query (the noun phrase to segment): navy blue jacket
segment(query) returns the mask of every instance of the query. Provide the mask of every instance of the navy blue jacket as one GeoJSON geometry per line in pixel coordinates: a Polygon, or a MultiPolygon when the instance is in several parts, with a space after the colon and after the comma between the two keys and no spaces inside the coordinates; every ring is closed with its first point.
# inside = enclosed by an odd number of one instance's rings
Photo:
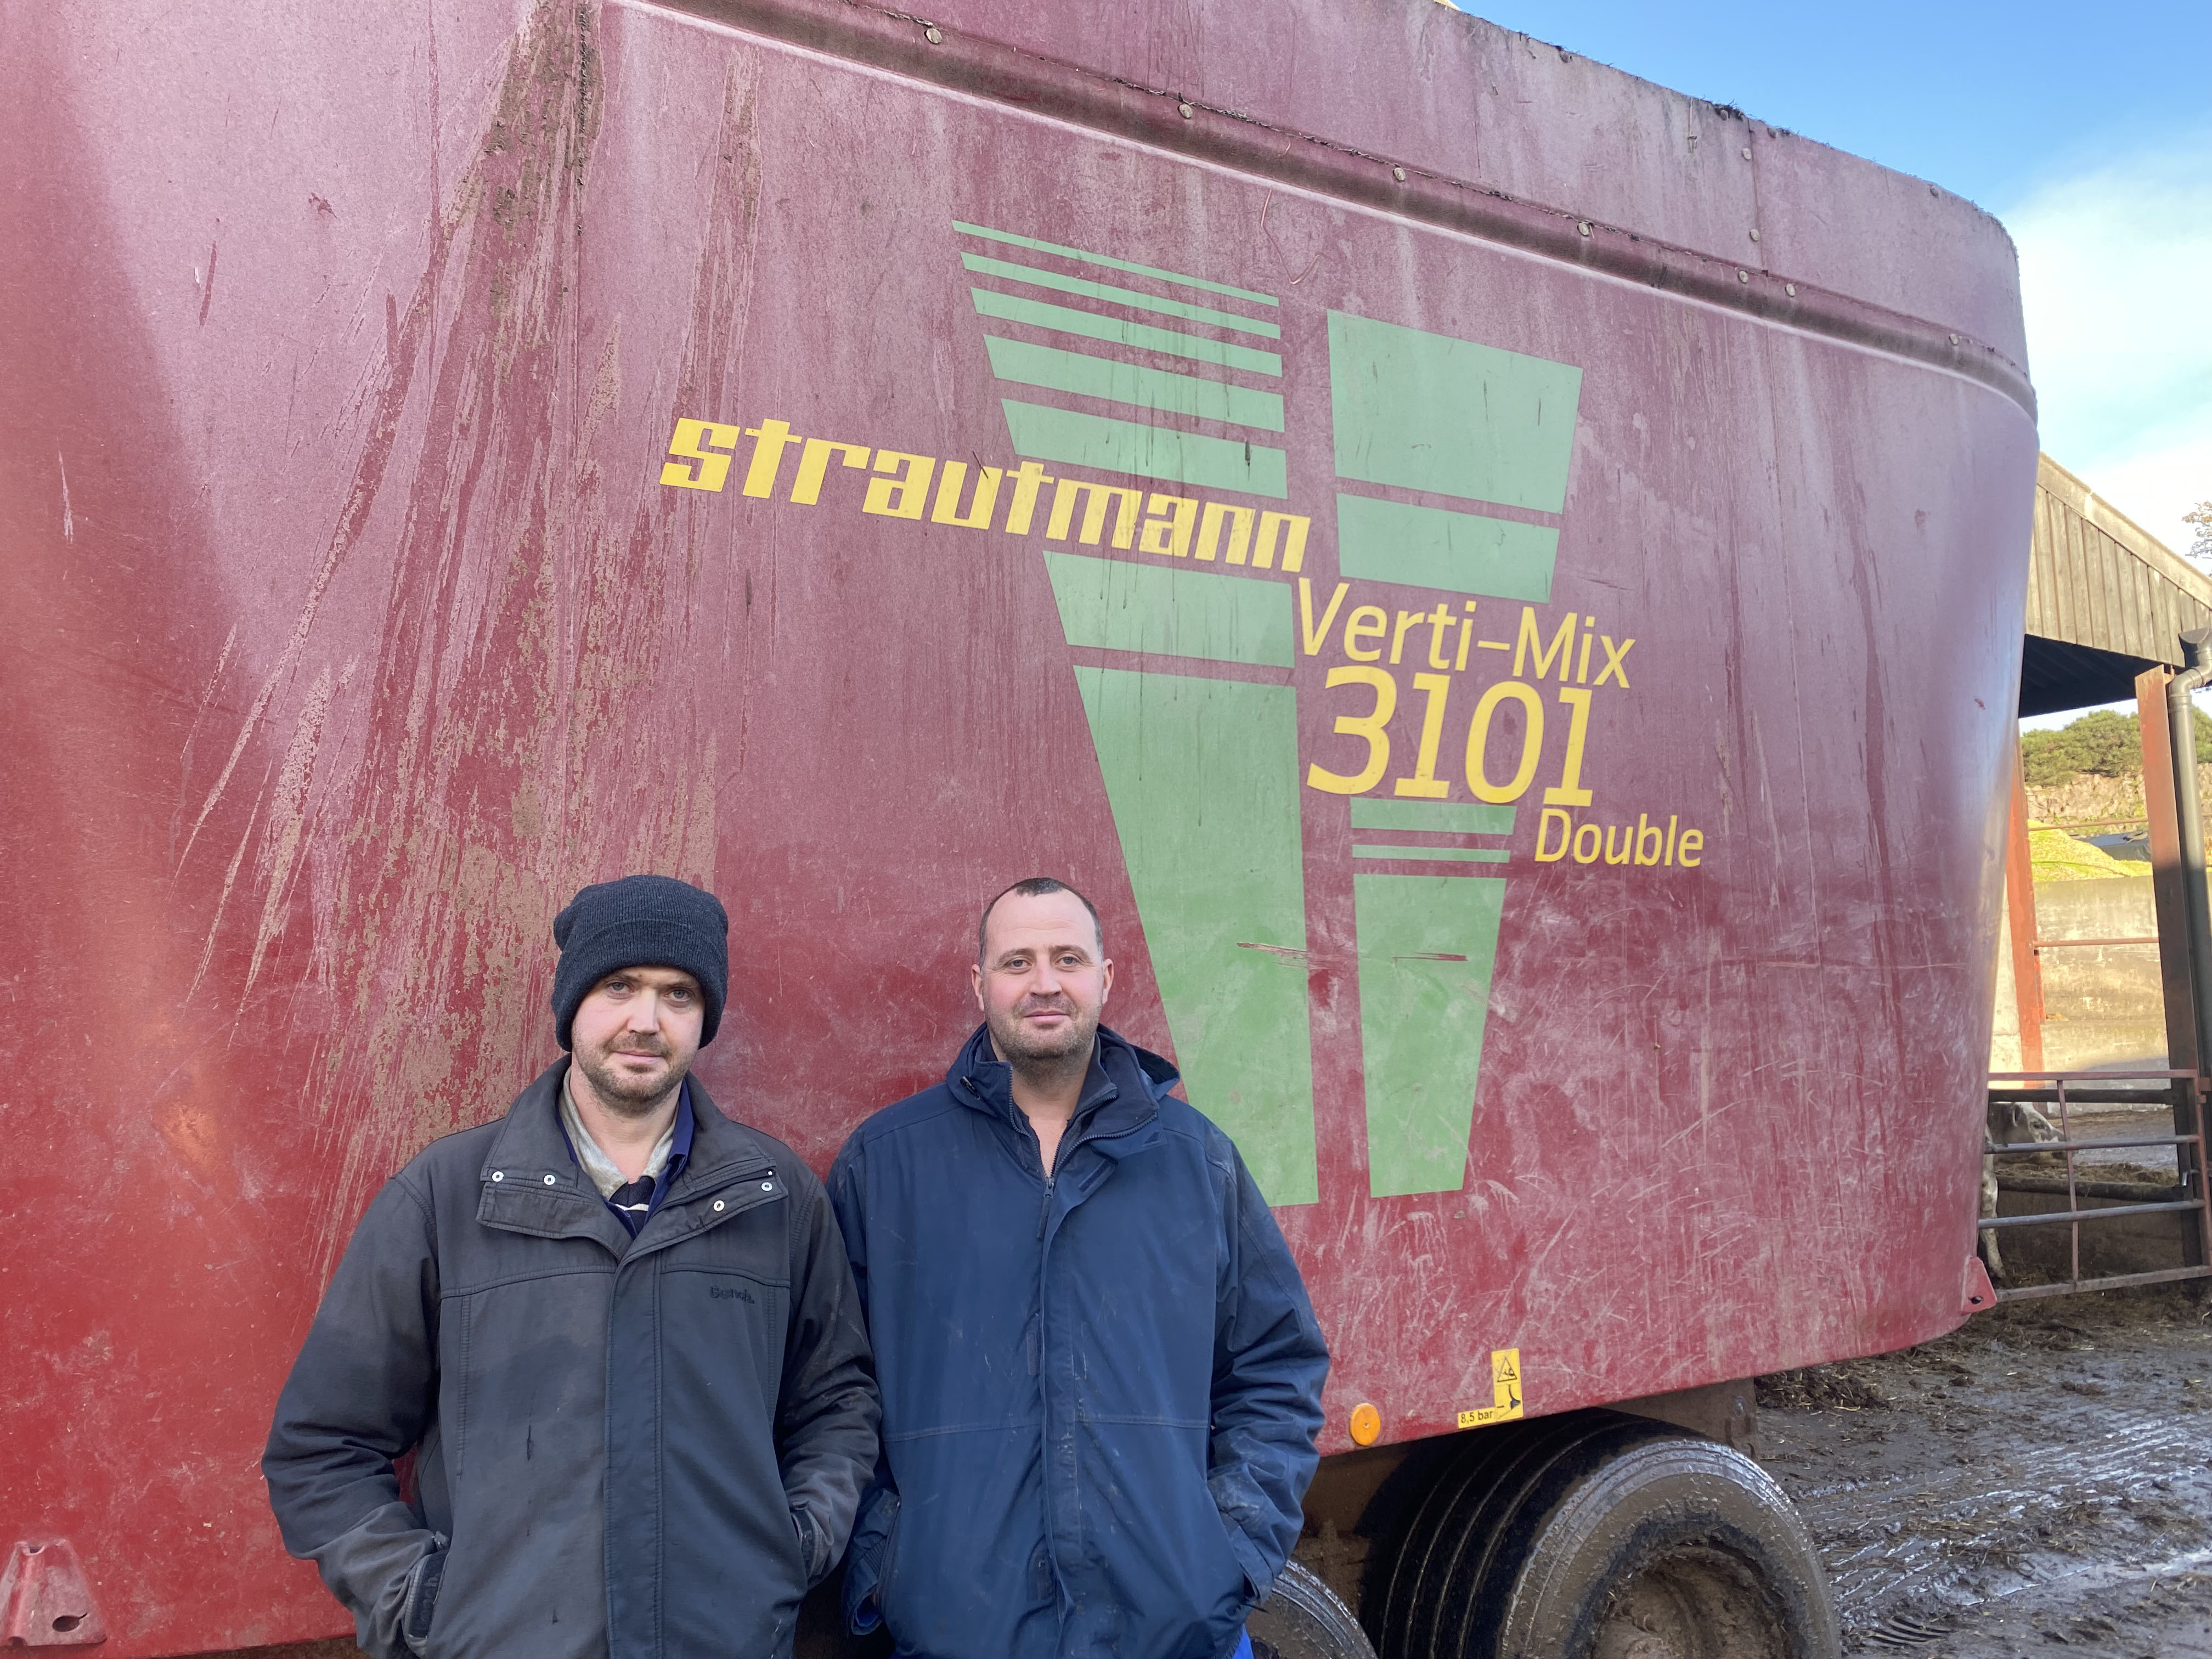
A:
{"type": "Polygon", "coordinates": [[[870,1623],[872,1597],[902,1654],[939,1659],[1222,1659],[1297,1540],[1328,1357],[1293,1257],[1230,1139],[1168,1090],[1178,1079],[1170,1064],[1102,1028],[1091,1078],[1048,1179],[1034,1133],[1011,1097],[1011,1073],[979,1029],[939,1085],[874,1115],[848,1139],[828,1183],[872,1332],[884,1402],[884,1462],[863,1504],[847,1565],[846,1608],[857,1630],[870,1623]]]}

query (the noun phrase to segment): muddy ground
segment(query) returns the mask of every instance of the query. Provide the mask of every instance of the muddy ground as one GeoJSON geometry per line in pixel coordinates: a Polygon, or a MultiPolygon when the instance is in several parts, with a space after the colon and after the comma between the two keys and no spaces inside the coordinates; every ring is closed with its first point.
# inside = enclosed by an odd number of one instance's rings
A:
{"type": "Polygon", "coordinates": [[[1761,1379],[1760,1459],[1800,1505],[1828,1561],[1849,1653],[1917,1653],[1932,1659],[2012,1659],[2032,1654],[2097,1656],[2099,1659],[2212,1659],[2212,1306],[2190,1285],[2011,1303],[1976,1316],[1957,1333],[1915,1350],[1761,1379]]]}

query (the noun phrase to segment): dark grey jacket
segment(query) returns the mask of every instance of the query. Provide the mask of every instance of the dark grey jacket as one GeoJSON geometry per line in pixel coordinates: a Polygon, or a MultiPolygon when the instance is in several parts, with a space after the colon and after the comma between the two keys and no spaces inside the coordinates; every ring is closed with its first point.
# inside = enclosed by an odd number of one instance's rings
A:
{"type": "Polygon", "coordinates": [[[841,1553],[878,1450],[878,1400],[847,1257],[820,1182],[786,1145],[720,1115],[694,1079],[695,1137],[689,1164],[634,1241],[574,1164],[556,1113],[565,1059],[524,1090],[503,1120],[434,1141],[386,1186],[358,1226],[280,1397],[263,1466],[284,1540],[356,1616],[360,1646],[378,1659],[405,1659],[412,1634],[433,1659],[777,1659],[790,1653],[798,1602],[841,1553]],[[404,1501],[392,1460],[417,1445],[416,1501],[404,1501]]]}

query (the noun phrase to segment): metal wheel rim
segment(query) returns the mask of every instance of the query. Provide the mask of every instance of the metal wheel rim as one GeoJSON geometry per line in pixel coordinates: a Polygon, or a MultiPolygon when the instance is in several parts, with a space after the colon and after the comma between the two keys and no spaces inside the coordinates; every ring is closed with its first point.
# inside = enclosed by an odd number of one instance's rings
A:
{"type": "Polygon", "coordinates": [[[1611,1595],[1586,1659],[1792,1659],[1783,1621],[1752,1567],[1732,1554],[1715,1547],[1694,1546],[1672,1549],[1640,1565],[1611,1595]]]}

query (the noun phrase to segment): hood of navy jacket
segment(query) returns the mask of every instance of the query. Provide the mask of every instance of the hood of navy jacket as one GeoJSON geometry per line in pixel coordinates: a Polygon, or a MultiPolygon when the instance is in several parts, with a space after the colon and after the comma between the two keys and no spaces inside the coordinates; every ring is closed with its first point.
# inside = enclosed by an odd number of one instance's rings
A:
{"type": "Polygon", "coordinates": [[[847,1141],[829,1182],[868,1317],[884,1403],[884,1457],[847,1561],[847,1607],[863,1626],[878,1606],[902,1653],[934,1659],[1221,1659],[1296,1543],[1328,1357],[1294,1261],[1234,1146],[1219,1129],[1169,1091],[1178,1079],[1172,1065],[1102,1028],[1091,1074],[1050,1175],[985,1030],[970,1037],[939,1085],[874,1115],[847,1141]]]}
{"type": "Polygon", "coordinates": [[[383,1188],[356,1229],[281,1395],[263,1465],[287,1547],[316,1561],[329,1588],[355,1613],[360,1646],[380,1659],[404,1659],[407,1633],[427,1638],[428,1659],[672,1659],[709,1652],[772,1658],[790,1653],[799,1599],[833,1564],[877,1454],[877,1409],[864,1331],[838,1233],[820,1185],[791,1148],[723,1115],[695,1084],[692,1155],[633,1239],[572,1158],[557,1114],[563,1060],[526,1088],[502,1120],[433,1142],[383,1188]],[[403,1498],[392,1460],[415,1446],[418,1492],[403,1498]]]}

